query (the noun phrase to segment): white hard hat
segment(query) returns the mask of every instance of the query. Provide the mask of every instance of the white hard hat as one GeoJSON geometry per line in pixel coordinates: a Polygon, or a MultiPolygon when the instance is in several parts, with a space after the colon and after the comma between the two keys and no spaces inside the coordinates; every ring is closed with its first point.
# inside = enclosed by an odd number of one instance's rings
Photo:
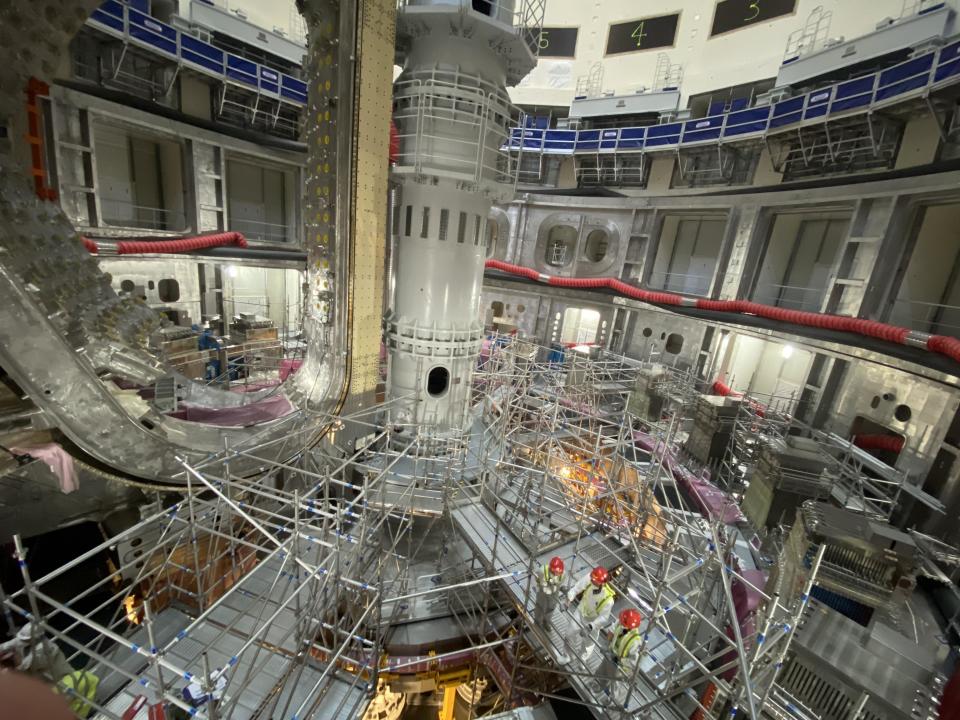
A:
{"type": "Polygon", "coordinates": [[[35,627],[33,621],[29,621],[19,629],[16,635],[16,639],[22,642],[29,642],[34,635],[35,631],[35,627]]]}

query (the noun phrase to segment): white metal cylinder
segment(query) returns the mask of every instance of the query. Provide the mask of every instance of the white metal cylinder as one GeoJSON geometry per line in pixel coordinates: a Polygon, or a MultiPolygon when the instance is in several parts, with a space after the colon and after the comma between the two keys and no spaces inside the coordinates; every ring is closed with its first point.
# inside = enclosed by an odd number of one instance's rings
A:
{"type": "Polygon", "coordinates": [[[483,335],[479,306],[486,241],[485,222],[491,203],[481,195],[467,195],[446,184],[422,185],[406,184],[398,212],[394,264],[397,279],[392,306],[384,324],[389,355],[388,373],[390,398],[393,402],[392,420],[400,425],[417,424],[438,431],[460,428],[465,419],[468,406],[471,375],[483,335]]]}
{"type": "Polygon", "coordinates": [[[415,433],[433,438],[456,434],[468,426],[472,374],[484,335],[479,305],[487,238],[487,216],[494,201],[505,199],[512,191],[511,167],[503,147],[508,136],[511,110],[505,84],[523,76],[534,64],[531,52],[512,25],[515,7],[513,0],[403,0],[398,10],[398,45],[404,57],[404,69],[394,88],[394,116],[400,147],[394,175],[401,181],[400,200],[394,211],[394,286],[391,307],[384,321],[388,355],[388,409],[397,434],[415,433]]]}

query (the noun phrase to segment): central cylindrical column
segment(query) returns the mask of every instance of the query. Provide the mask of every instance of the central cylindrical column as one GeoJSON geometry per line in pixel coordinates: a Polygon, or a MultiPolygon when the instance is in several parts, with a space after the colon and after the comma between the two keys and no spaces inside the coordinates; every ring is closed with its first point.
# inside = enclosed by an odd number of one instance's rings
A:
{"type": "Polygon", "coordinates": [[[398,129],[400,147],[394,175],[401,182],[400,199],[394,210],[394,289],[391,307],[384,321],[388,354],[388,418],[401,438],[410,432],[437,438],[454,436],[468,427],[472,375],[483,338],[479,304],[487,242],[487,219],[492,203],[507,199],[513,190],[514,178],[507,153],[502,151],[511,119],[511,108],[504,84],[517,80],[533,66],[533,55],[512,24],[514,2],[411,0],[398,14],[398,45],[404,56],[404,69],[394,87],[394,120],[398,129]]]}
{"type": "Polygon", "coordinates": [[[396,286],[391,310],[386,321],[386,337],[389,350],[388,367],[390,398],[397,406],[391,417],[399,425],[415,424],[441,431],[463,427],[468,409],[471,375],[483,336],[479,305],[486,246],[485,221],[491,205],[482,195],[467,195],[445,185],[427,186],[413,184],[404,188],[395,253],[396,286]]]}

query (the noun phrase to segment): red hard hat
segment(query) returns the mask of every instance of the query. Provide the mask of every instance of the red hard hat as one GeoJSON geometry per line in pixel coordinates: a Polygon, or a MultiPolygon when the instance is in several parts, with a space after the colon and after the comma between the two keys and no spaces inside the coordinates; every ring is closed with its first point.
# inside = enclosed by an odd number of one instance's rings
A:
{"type": "Polygon", "coordinates": [[[564,564],[561,558],[554,556],[549,562],[549,570],[552,574],[557,575],[562,575],[564,571],[564,564]]]}
{"type": "Polygon", "coordinates": [[[619,622],[625,629],[632,630],[638,628],[640,625],[642,618],[641,614],[636,610],[631,608],[622,611],[619,616],[619,622]]]}
{"type": "Polygon", "coordinates": [[[597,567],[592,570],[590,578],[593,584],[598,587],[605,585],[609,579],[609,574],[605,567],[597,567]]]}

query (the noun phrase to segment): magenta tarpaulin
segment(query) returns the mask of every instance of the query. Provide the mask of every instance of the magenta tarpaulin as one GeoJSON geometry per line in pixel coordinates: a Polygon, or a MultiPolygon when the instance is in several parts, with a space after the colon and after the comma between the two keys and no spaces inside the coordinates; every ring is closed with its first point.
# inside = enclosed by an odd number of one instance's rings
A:
{"type": "Polygon", "coordinates": [[[63,449],[61,445],[52,442],[29,447],[14,447],[10,448],[13,453],[19,455],[28,455],[46,464],[58,479],[60,488],[64,494],[68,494],[79,489],[79,481],[77,476],[73,457],[63,449]]]}
{"type": "Polygon", "coordinates": [[[247,426],[281,418],[293,412],[295,407],[284,395],[276,395],[255,402],[236,407],[216,408],[199,407],[186,404],[181,405],[177,411],[168,415],[171,417],[191,422],[208,424],[218,426],[247,426]]]}

